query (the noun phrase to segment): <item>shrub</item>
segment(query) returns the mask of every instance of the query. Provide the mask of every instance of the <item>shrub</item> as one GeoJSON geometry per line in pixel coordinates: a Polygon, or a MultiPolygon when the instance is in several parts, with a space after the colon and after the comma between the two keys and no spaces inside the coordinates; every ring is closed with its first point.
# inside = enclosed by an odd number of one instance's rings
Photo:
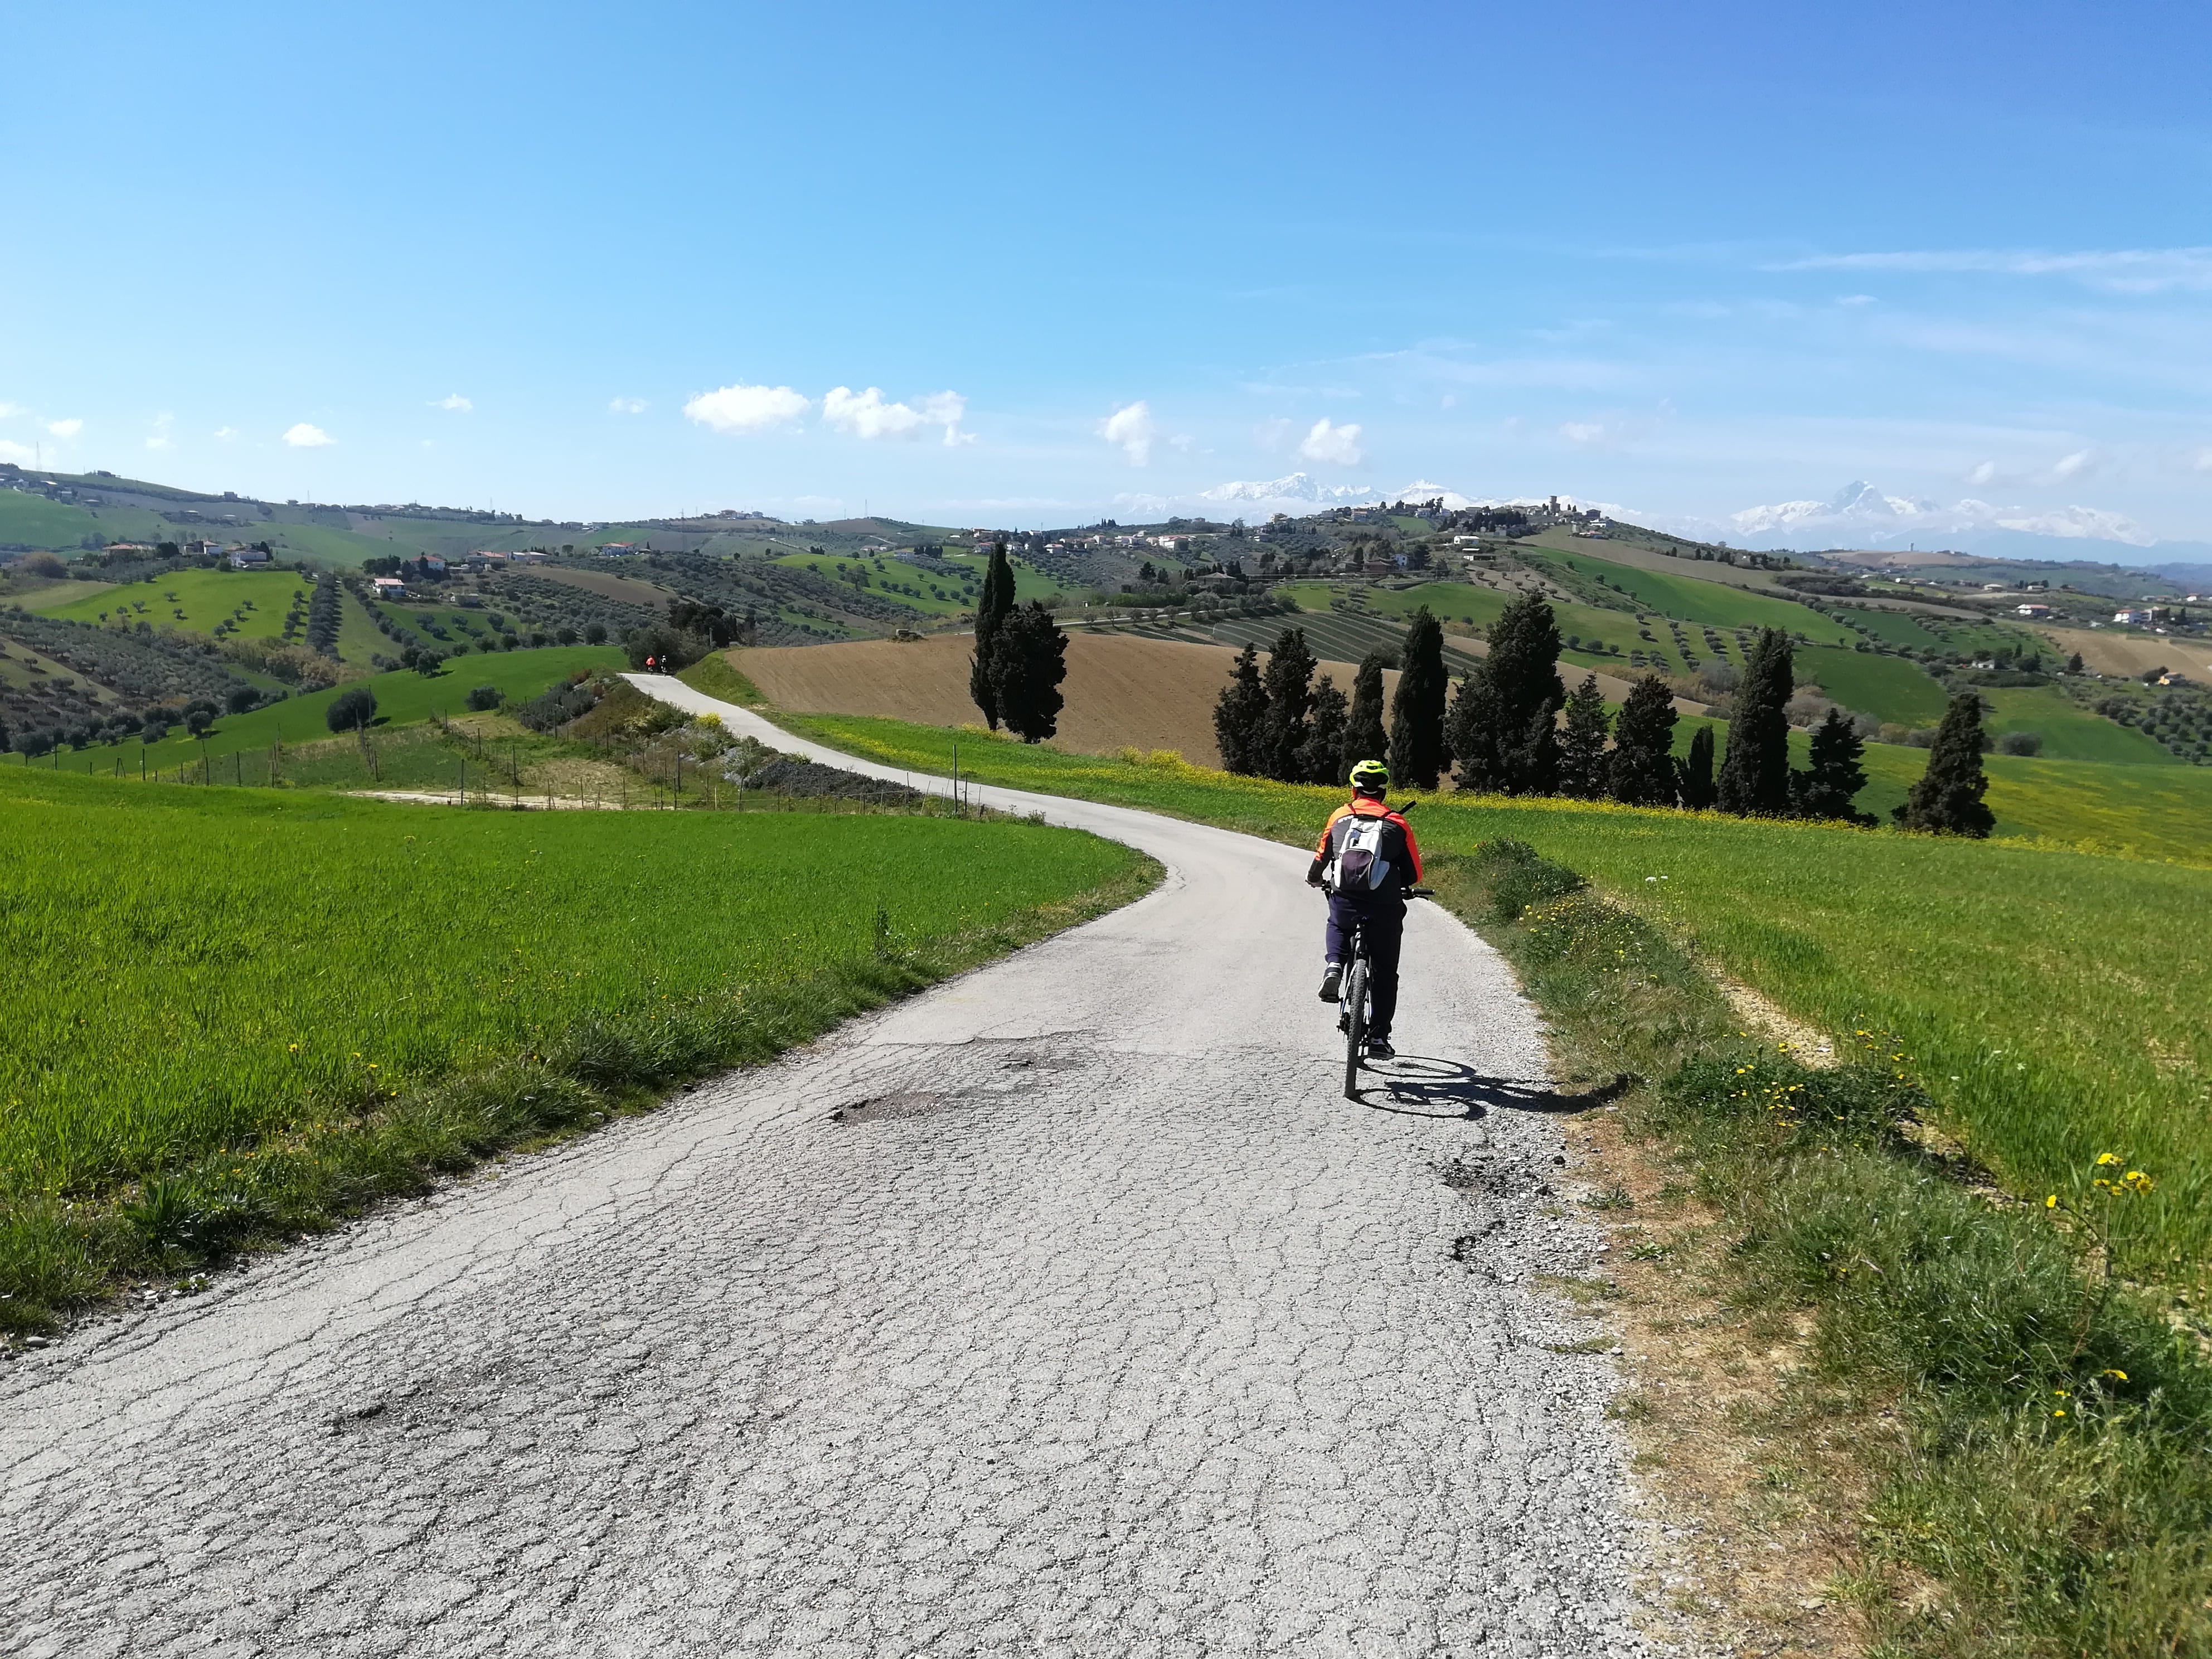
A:
{"type": "Polygon", "coordinates": [[[328,729],[336,733],[365,728],[374,717],[376,704],[374,694],[365,686],[356,685],[341,693],[331,702],[325,714],[328,729]]]}
{"type": "Polygon", "coordinates": [[[2014,756],[2035,756],[2042,751],[2043,741],[2040,733],[2032,731],[2020,731],[2003,734],[1997,739],[1997,748],[2000,753],[2014,756]]]}
{"type": "Polygon", "coordinates": [[[466,705],[469,709],[479,712],[493,710],[500,707],[503,700],[502,693],[495,685],[481,685],[472,689],[466,696],[466,705]]]}

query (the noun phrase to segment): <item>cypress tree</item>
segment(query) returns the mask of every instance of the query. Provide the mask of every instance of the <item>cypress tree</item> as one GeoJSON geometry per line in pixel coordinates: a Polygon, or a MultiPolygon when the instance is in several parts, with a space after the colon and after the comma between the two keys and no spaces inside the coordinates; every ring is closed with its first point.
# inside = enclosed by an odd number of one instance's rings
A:
{"type": "MultiPolygon", "coordinates": [[[[1615,744],[1607,769],[1607,787],[1613,799],[1635,806],[1672,806],[1679,795],[1672,745],[1676,717],[1671,690],[1656,675],[1647,674],[1635,682],[1621,708],[1614,726],[1615,744]]],[[[1705,764],[1709,781],[1711,749],[1709,727],[1702,734],[1705,738],[1705,764]]]]}
{"type": "Polygon", "coordinates": [[[1506,787],[1504,763],[1498,739],[1497,700],[1487,659],[1462,678],[1453,698],[1447,723],[1447,738],[1457,765],[1456,781],[1459,789],[1484,793],[1502,793],[1506,787]]]}
{"type": "Polygon", "coordinates": [[[1346,780],[1352,761],[1346,757],[1345,745],[1348,707],[1345,694],[1334,685],[1331,676],[1323,673],[1313,690],[1308,733],[1297,755],[1297,781],[1326,784],[1340,783],[1346,780]]]}
{"type": "Polygon", "coordinates": [[[1341,744],[1339,774],[1325,781],[1345,782],[1351,766],[1364,759],[1384,760],[1388,748],[1383,720],[1385,658],[1382,653],[1370,652],[1364,658],[1357,672],[1341,744]]]}
{"type": "Polygon", "coordinates": [[[1529,594],[1509,605],[1490,629],[1490,649],[1486,660],[1490,722],[1499,773],[1497,787],[1513,794],[1549,794],[1557,787],[1557,742],[1551,721],[1567,699],[1556,665],[1561,642],[1553,611],[1541,594],[1529,594]]]}
{"type": "Polygon", "coordinates": [[[1065,679],[1066,638],[1042,600],[1032,600],[1028,605],[1012,609],[1000,623],[992,653],[994,697],[1003,722],[1027,743],[1037,743],[1055,734],[1058,715],[1065,703],[1058,686],[1065,679]]]}
{"type": "Polygon", "coordinates": [[[1790,807],[1790,775],[1786,707],[1794,689],[1792,653],[1786,635],[1767,628],[1753,648],[1735,696],[1727,746],[1717,783],[1717,799],[1721,810],[1741,816],[1783,816],[1790,807]]]}
{"type": "Polygon", "coordinates": [[[1529,715],[1528,723],[1515,741],[1500,750],[1509,793],[1525,795],[1547,795],[1558,793],[1559,782],[1559,754],[1555,705],[1547,699],[1529,715]]]}
{"type": "Polygon", "coordinates": [[[1893,810],[1893,817],[1906,830],[1985,839],[1993,829],[1994,815],[1982,799],[1988,783],[1983,769],[1980,698],[1971,690],[1954,696],[1937,730],[1925,772],[1913,785],[1904,805],[1893,810]]]}
{"type": "Polygon", "coordinates": [[[1389,745],[1389,764],[1394,782],[1423,789],[1435,789],[1447,759],[1443,731],[1449,683],[1442,656],[1443,635],[1440,624],[1425,604],[1414,613],[1406,641],[1404,665],[1393,701],[1389,745]]]}
{"type": "Polygon", "coordinates": [[[1267,695],[1263,684],[1255,647],[1248,642],[1233,662],[1231,680],[1219,695],[1212,717],[1224,769],[1233,773],[1253,775],[1261,771],[1261,748],[1267,710],[1267,695]]]}
{"type": "Polygon", "coordinates": [[[1679,763],[1677,785],[1683,807],[1692,810],[1710,810],[1715,805],[1717,793],[1714,772],[1715,744],[1712,727],[1707,724],[1693,733],[1687,756],[1679,763]]]}
{"type": "Polygon", "coordinates": [[[1871,815],[1857,811],[1853,799],[1869,781],[1861,764],[1863,745],[1851,721],[1833,708],[1811,736],[1809,769],[1791,774],[1792,809],[1796,817],[1870,825],[1876,822],[1871,815]]]}
{"type": "Polygon", "coordinates": [[[1609,733],[1609,719],[1594,674],[1589,674],[1566,701],[1565,725],[1558,738],[1559,793],[1573,799],[1594,799],[1605,794],[1607,776],[1606,747],[1609,733]]]}
{"type": "Polygon", "coordinates": [[[1310,734],[1309,711],[1312,698],[1311,679],[1317,661],[1307,644],[1303,629],[1285,628],[1275,641],[1261,679],[1268,700],[1259,745],[1259,769],[1265,775],[1283,781],[1302,781],[1300,753],[1310,734]]]}
{"type": "Polygon", "coordinates": [[[997,672],[993,656],[1002,626],[1014,608],[1015,584],[1003,540],[994,544],[978,599],[975,629],[975,648],[971,658],[970,695],[993,731],[997,730],[1002,719],[996,692],[997,672]]]}

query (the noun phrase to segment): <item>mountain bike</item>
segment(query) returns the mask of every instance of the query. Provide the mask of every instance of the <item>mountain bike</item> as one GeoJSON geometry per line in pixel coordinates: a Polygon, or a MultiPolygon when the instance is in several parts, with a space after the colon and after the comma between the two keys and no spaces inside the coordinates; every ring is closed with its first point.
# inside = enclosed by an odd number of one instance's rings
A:
{"type": "MultiPolygon", "coordinates": [[[[1346,945],[1346,964],[1340,990],[1340,1029],[1345,1032],[1346,1040],[1343,1091],[1347,1099],[1358,1100],[1358,1073],[1372,1010],[1369,983],[1371,972],[1371,952],[1363,921],[1356,921],[1346,945]]],[[[1406,890],[1408,898],[1432,897],[1432,890],[1416,887],[1406,890]]]]}

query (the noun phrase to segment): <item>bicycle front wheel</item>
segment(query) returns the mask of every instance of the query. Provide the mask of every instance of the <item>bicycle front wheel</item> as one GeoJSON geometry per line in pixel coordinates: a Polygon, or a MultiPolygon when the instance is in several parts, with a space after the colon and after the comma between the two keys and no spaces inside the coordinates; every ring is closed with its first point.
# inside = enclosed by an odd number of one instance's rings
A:
{"type": "Polygon", "coordinates": [[[1367,1026],[1368,962],[1363,957],[1354,960],[1346,975],[1345,991],[1346,1046],[1343,1089],[1347,1098],[1358,1099],[1358,1072],[1367,1026]]]}

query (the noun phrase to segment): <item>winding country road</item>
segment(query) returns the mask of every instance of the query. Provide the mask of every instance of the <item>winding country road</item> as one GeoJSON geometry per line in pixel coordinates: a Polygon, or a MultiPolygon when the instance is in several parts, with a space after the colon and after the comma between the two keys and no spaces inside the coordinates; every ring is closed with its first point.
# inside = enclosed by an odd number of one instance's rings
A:
{"type": "MultiPolygon", "coordinates": [[[[1615,1378],[1588,1324],[1530,1283],[1540,1273],[1588,1273],[1601,1245],[1571,1211],[1538,1020],[1492,951],[1431,906],[1411,916],[1400,1048],[1363,1105],[1342,1098],[1334,1021],[1316,999],[1320,913],[1294,849],[1129,811],[987,789],[988,799],[1132,842],[1167,866],[1165,884],[1139,903],[840,1030],[772,1066],[730,1073],[549,1154],[518,1158],[171,1303],[94,1326],[0,1368],[0,1653],[13,1655],[1607,1655],[1649,1651],[1629,1580],[1645,1563],[1606,1404],[1615,1378]]],[[[639,677],[647,688],[793,750],[872,771],[675,684],[639,677]]]]}

